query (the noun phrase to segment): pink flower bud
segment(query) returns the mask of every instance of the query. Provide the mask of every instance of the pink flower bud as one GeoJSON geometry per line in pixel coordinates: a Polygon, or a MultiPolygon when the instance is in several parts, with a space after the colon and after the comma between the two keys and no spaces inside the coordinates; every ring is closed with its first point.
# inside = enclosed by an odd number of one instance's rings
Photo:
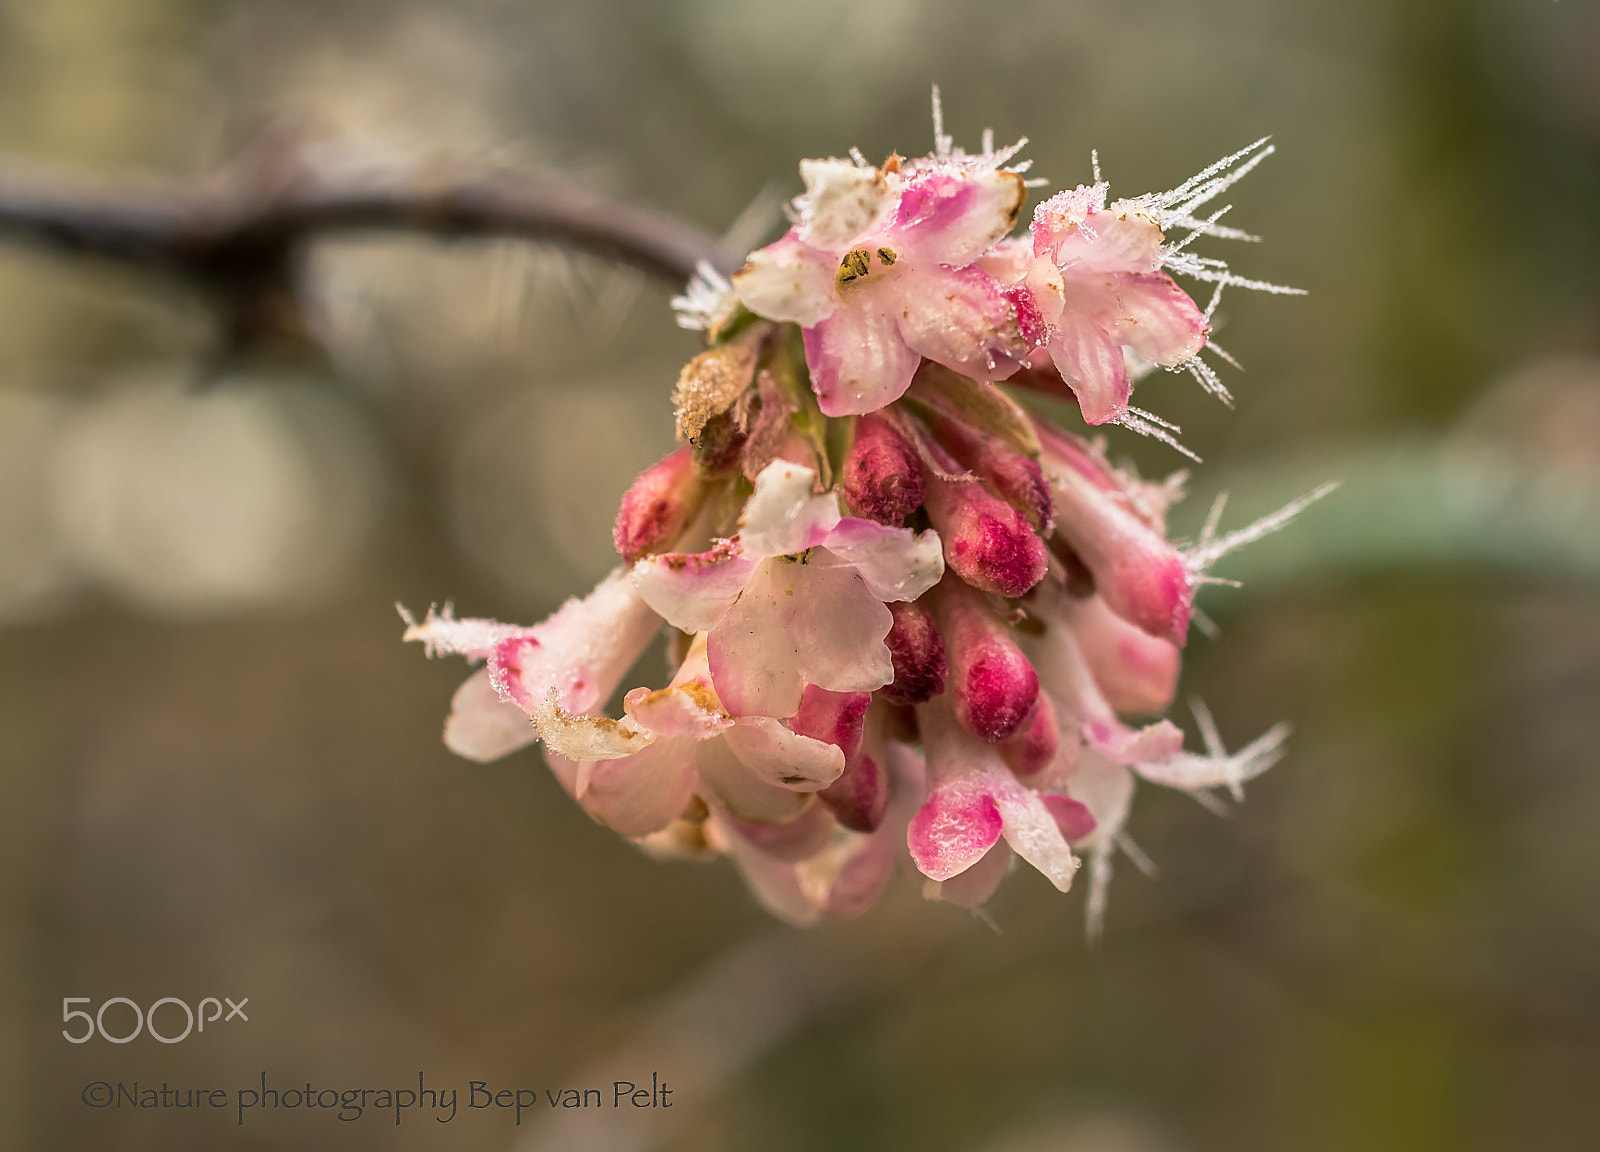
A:
{"type": "Polygon", "coordinates": [[[887,605],[894,621],[886,639],[894,669],[894,680],[878,692],[893,704],[908,705],[923,703],[944,691],[947,673],[945,644],[931,613],[917,602],[892,602],[887,605]]]}
{"type": "Polygon", "coordinates": [[[1025,724],[1013,735],[999,744],[998,749],[1006,765],[1020,778],[1030,776],[1048,765],[1056,758],[1060,742],[1058,721],[1054,707],[1046,694],[1040,692],[1033,712],[1025,724]]]}
{"type": "Polygon", "coordinates": [[[1194,588],[1183,555],[1136,511],[1113,476],[1082,445],[1039,422],[1045,454],[1044,462],[1055,494],[1059,531],[1093,574],[1096,590],[1112,611],[1152,635],[1180,646],[1185,641],[1194,588]]]}
{"type": "Polygon", "coordinates": [[[1083,600],[1071,600],[1068,616],[1084,657],[1096,681],[1111,706],[1119,713],[1150,714],[1167,711],[1174,699],[1181,666],[1181,650],[1169,641],[1151,636],[1111,611],[1098,596],[1083,600]]]}
{"type": "Polygon", "coordinates": [[[881,764],[881,756],[875,757],[862,748],[848,763],[841,777],[819,793],[820,800],[830,809],[841,826],[854,831],[868,833],[875,831],[881,824],[889,802],[888,778],[881,764]]]}
{"type": "Polygon", "coordinates": [[[833,744],[840,748],[848,761],[860,747],[864,719],[872,698],[869,692],[835,692],[808,683],[803,691],[799,711],[789,720],[789,726],[795,733],[833,744]]]}
{"type": "Polygon", "coordinates": [[[668,550],[700,507],[706,495],[706,486],[696,471],[692,447],[686,444],[640,473],[622,499],[613,531],[615,547],[626,563],[631,564],[643,556],[668,550]]]}
{"type": "Polygon", "coordinates": [[[1081,801],[1062,795],[1044,795],[1040,798],[1054,820],[1064,839],[1070,843],[1078,841],[1092,834],[1098,824],[1089,808],[1081,801]]]}
{"type": "Polygon", "coordinates": [[[914,451],[891,423],[879,416],[867,415],[857,421],[854,443],[841,468],[840,485],[850,509],[857,515],[886,524],[898,525],[924,501],[925,487],[914,451]]]}
{"type": "Polygon", "coordinates": [[[1013,735],[1028,721],[1039,695],[1039,680],[1032,665],[1012,638],[1006,625],[991,612],[982,595],[960,581],[947,576],[935,590],[934,608],[948,647],[953,681],[954,711],[963,728],[985,742],[995,743],[1013,735]]]}
{"type": "Polygon", "coordinates": [[[1002,498],[1027,517],[1036,531],[1047,538],[1054,531],[1053,505],[1048,485],[1037,461],[995,437],[983,433],[961,421],[942,416],[935,420],[932,430],[940,443],[951,452],[959,463],[989,482],[1002,498]]]}
{"type": "Polygon", "coordinates": [[[916,427],[924,453],[925,503],[930,519],[943,542],[947,565],[971,586],[1009,597],[1019,596],[1039,582],[1048,568],[1047,548],[1024,516],[975,477],[961,475],[961,465],[922,429],[916,427]]]}

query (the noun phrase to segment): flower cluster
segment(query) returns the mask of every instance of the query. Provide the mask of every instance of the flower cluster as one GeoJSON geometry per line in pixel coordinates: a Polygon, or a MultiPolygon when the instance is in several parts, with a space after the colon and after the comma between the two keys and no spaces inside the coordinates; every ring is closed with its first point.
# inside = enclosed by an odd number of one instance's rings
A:
{"type": "Polygon", "coordinates": [[[1184,477],[1153,484],[1109,463],[1104,447],[1053,423],[1017,397],[1071,399],[1089,425],[1116,423],[1169,440],[1174,429],[1128,404],[1135,378],[1150,367],[1190,370],[1213,392],[1222,388],[1204,361],[1209,318],[1171,274],[1265,289],[1186,249],[1197,235],[1240,236],[1195,212],[1268,153],[1254,145],[1166,194],[1111,201],[1100,179],[1042,201],[1025,236],[1011,238],[1027,193],[1016,147],[967,155],[942,134],[936,116],[936,151],[924,158],[806,160],[788,234],[753,254],[728,283],[706,269],[679,304],[681,321],[707,332],[708,348],[685,367],[674,395],[680,448],[640,475],[621,501],[613,536],[624,566],[539,625],[525,628],[430,611],[405,637],[485,664],[457,690],[444,739],[460,755],[487,761],[539,739],[561,784],[595,819],[657,854],[729,856],[772,911],[797,923],[855,915],[870,906],[902,859],[922,873],[926,895],[974,908],[986,901],[1018,855],[1066,891],[1084,854],[1092,861],[1091,925],[1098,922],[1113,847],[1135,852],[1122,830],[1138,778],[1189,791],[1207,803],[1272,765],[1283,750],[1282,726],[1230,755],[1200,708],[1204,751],[1185,751],[1181,730],[1160,716],[1172,705],[1196,590],[1219,555],[1280,525],[1305,503],[1219,539],[1213,521],[1187,548],[1167,540],[1164,517],[1184,477]],[[675,671],[666,687],[628,690],[617,718],[603,712],[630,669],[665,628],[675,671]]]}

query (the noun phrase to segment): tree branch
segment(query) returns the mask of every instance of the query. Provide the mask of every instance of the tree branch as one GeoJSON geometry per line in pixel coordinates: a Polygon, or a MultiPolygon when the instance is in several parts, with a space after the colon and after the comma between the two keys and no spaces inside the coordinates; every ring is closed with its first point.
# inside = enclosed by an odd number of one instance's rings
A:
{"type": "Polygon", "coordinates": [[[298,266],[309,242],[327,235],[378,232],[409,232],[442,238],[517,237],[559,244],[625,263],[681,285],[704,260],[725,273],[739,266],[742,256],[691,225],[662,212],[612,199],[551,176],[434,164],[405,167],[309,160],[302,154],[280,155],[210,177],[166,184],[96,181],[0,160],[0,236],[56,251],[99,257],[173,273],[222,298],[231,313],[233,336],[244,339],[294,292],[298,266]]]}

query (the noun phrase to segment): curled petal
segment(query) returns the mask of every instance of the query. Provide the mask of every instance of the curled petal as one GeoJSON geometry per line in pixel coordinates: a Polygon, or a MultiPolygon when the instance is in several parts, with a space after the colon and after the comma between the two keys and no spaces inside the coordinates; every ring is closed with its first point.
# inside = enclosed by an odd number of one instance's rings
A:
{"type": "Polygon", "coordinates": [[[844,771],[839,778],[821,792],[820,797],[843,827],[859,832],[873,832],[882,824],[890,799],[890,782],[887,769],[884,729],[884,708],[880,706],[867,716],[854,748],[849,751],[844,771]]]}
{"type": "Polygon", "coordinates": [[[591,815],[618,833],[631,838],[645,836],[667,827],[686,809],[695,786],[696,737],[676,736],[656,740],[644,749],[626,757],[581,764],[576,779],[577,799],[591,815]]]}
{"type": "Polygon", "coordinates": [[[836,745],[847,759],[854,756],[860,745],[866,713],[871,701],[870,693],[862,692],[844,693],[834,692],[809,684],[803,691],[800,707],[788,724],[793,732],[836,745]]]}
{"type": "Polygon", "coordinates": [[[799,708],[803,686],[795,646],[789,625],[790,603],[795,596],[794,563],[784,559],[762,560],[730,607],[709,634],[707,651],[713,684],[726,709],[733,715],[790,716],[799,708]]]}
{"type": "Polygon", "coordinates": [[[744,266],[730,278],[734,291],[746,308],[757,315],[772,320],[810,326],[818,323],[833,313],[838,304],[833,285],[838,257],[804,243],[792,229],[785,237],[750,254],[744,266]]]}
{"type": "Polygon", "coordinates": [[[740,820],[759,824],[782,824],[796,818],[812,799],[811,794],[772,782],[752,770],[730,748],[726,739],[701,741],[695,751],[700,790],[704,798],[740,820]]]}
{"type": "Polygon", "coordinates": [[[841,308],[803,331],[806,359],[821,411],[828,416],[859,415],[878,410],[905,394],[921,358],[903,341],[895,316],[884,310],[875,288],[862,288],[841,308]]]}
{"type": "Polygon", "coordinates": [[[528,715],[519,707],[502,699],[492,686],[487,668],[480,668],[465,680],[454,695],[444,732],[444,742],[451,751],[466,758],[481,762],[489,762],[534,742],[539,736],[528,715]]]}
{"type": "Polygon", "coordinates": [[[1070,303],[1051,333],[1046,347],[1057,370],[1077,398],[1082,416],[1086,423],[1096,425],[1114,421],[1126,411],[1131,393],[1131,383],[1119,343],[1096,323],[1095,318],[1078,310],[1070,303]]]}
{"type": "Polygon", "coordinates": [[[919,869],[932,879],[943,881],[973,865],[1002,833],[1013,850],[1044,874],[1059,890],[1066,891],[1078,866],[1052,815],[1037,792],[1019,783],[1000,761],[997,750],[966,733],[947,704],[937,701],[918,708],[919,723],[925,740],[931,781],[928,798],[908,829],[908,843],[919,869]]]}
{"type": "Polygon", "coordinates": [[[640,729],[629,716],[621,720],[571,713],[561,707],[556,693],[552,691],[542,701],[536,702],[532,715],[540,737],[552,751],[578,762],[620,758],[642,751],[654,740],[654,734],[640,729]]]}
{"type": "Polygon", "coordinates": [[[1193,357],[1205,344],[1208,328],[1203,313],[1187,293],[1165,272],[1120,276],[1115,285],[1116,321],[1113,336],[1145,360],[1164,367],[1173,367],[1193,357]]]}
{"type": "Polygon", "coordinates": [[[700,632],[712,629],[736,600],[759,563],[761,558],[745,554],[738,541],[724,540],[705,553],[673,553],[644,558],[634,565],[631,576],[640,597],[660,616],[673,626],[687,632],[700,632]]]}
{"type": "Polygon", "coordinates": [[[817,791],[834,782],[844,770],[845,755],[837,745],[794,732],[776,718],[749,716],[741,718],[724,733],[724,739],[732,752],[749,770],[762,780],[801,792],[817,791]]]}
{"type": "Polygon", "coordinates": [[[938,533],[930,531],[918,532],[854,518],[846,518],[838,522],[822,543],[828,551],[856,571],[874,597],[885,602],[915,600],[939,581],[945,569],[943,551],[938,533]]]}
{"type": "Polygon", "coordinates": [[[798,666],[806,681],[837,692],[871,692],[890,682],[894,676],[891,657],[884,640],[893,622],[892,614],[854,569],[842,564],[791,564],[794,596],[786,608],[798,666]]]}
{"type": "Polygon", "coordinates": [[[997,168],[983,173],[935,168],[914,178],[901,194],[894,221],[885,235],[909,258],[923,265],[967,266],[1013,229],[1026,194],[1022,175],[997,168]]]}
{"type": "Polygon", "coordinates": [[[756,478],[753,492],[743,511],[739,541],[743,551],[748,555],[760,558],[798,553],[822,543],[840,519],[837,497],[832,493],[813,495],[816,471],[780,458],[769,463],[756,478]]]}
{"type": "Polygon", "coordinates": [[[914,351],[970,378],[988,381],[1002,379],[1015,371],[1025,350],[1014,309],[998,283],[978,268],[925,268],[897,278],[882,291],[899,317],[900,335],[914,351]]]}

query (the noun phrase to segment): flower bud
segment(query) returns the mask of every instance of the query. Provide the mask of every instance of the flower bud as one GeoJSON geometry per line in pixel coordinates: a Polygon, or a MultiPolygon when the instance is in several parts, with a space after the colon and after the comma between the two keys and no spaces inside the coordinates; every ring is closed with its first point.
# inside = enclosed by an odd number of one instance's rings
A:
{"type": "Polygon", "coordinates": [[[960,475],[961,465],[919,427],[920,442],[926,454],[923,462],[926,487],[925,507],[942,540],[948,566],[971,586],[1007,597],[1018,597],[1041,580],[1048,566],[1047,548],[1024,516],[975,477],[960,475]]]}
{"type": "Polygon", "coordinates": [[[878,692],[893,704],[908,705],[923,703],[944,691],[947,673],[945,644],[931,613],[917,602],[901,601],[887,604],[894,621],[886,638],[894,670],[894,680],[878,692]]]}
{"type": "Polygon", "coordinates": [[[1192,602],[1192,582],[1182,554],[1137,513],[1115,479],[1085,447],[1062,434],[1040,426],[1045,449],[1044,464],[1054,492],[1059,531],[1093,574],[1096,590],[1111,610],[1151,635],[1181,646],[1185,640],[1192,602]]]}
{"type": "Polygon", "coordinates": [[[696,471],[692,447],[686,444],[640,473],[622,499],[614,526],[613,537],[616,549],[626,563],[631,564],[643,556],[669,549],[703,503],[708,488],[696,471]]]}
{"type": "Polygon", "coordinates": [[[1070,602],[1069,618],[1086,661],[1096,681],[1111,706],[1119,713],[1141,714],[1165,712],[1174,700],[1181,663],[1181,650],[1167,640],[1151,636],[1111,611],[1098,596],[1070,602]]]}
{"type": "Polygon", "coordinates": [[[818,794],[821,801],[829,808],[840,825],[853,831],[868,833],[875,831],[883,821],[890,801],[890,783],[886,765],[885,729],[888,709],[880,704],[867,714],[859,729],[860,737],[859,745],[847,761],[843,774],[818,794]]]}
{"type": "Polygon", "coordinates": [[[1060,744],[1058,723],[1054,707],[1047,694],[1040,692],[1034,710],[1025,724],[1013,735],[999,744],[998,749],[1006,765],[1020,778],[1031,776],[1051,763],[1056,757],[1060,744]]]}
{"type": "Polygon", "coordinates": [[[1032,664],[1012,638],[1005,624],[990,611],[981,594],[966,586],[962,581],[946,577],[935,590],[935,612],[948,646],[955,714],[963,728],[983,741],[993,744],[1015,734],[1029,719],[1039,695],[1039,681],[1032,664]]]}
{"type": "Polygon", "coordinates": [[[890,422],[877,415],[866,415],[857,420],[854,443],[841,468],[840,485],[850,509],[859,516],[890,525],[898,525],[924,501],[925,486],[914,451],[890,422]]]}
{"type": "Polygon", "coordinates": [[[872,696],[867,692],[835,692],[809,684],[803,690],[799,711],[789,720],[789,726],[795,733],[833,744],[843,752],[847,761],[856,754],[860,746],[864,719],[872,696]]]}
{"type": "Polygon", "coordinates": [[[1004,500],[1027,517],[1033,528],[1046,538],[1054,531],[1053,505],[1048,485],[1037,461],[993,436],[987,435],[961,421],[947,417],[938,417],[931,428],[939,442],[953,454],[960,464],[987,480],[1004,500]]]}

